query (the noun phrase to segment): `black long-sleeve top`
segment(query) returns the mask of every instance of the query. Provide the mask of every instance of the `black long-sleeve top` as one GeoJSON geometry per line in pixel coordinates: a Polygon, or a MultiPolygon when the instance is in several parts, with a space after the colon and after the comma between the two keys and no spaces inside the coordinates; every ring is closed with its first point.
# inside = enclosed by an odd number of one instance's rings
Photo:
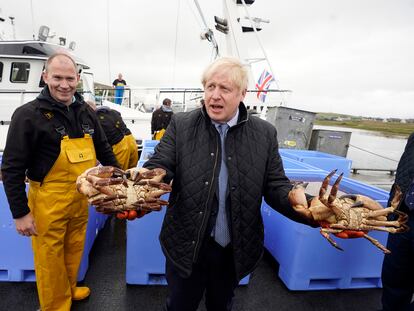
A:
{"type": "Polygon", "coordinates": [[[16,109],[12,117],[9,129],[1,166],[4,186],[12,214],[14,219],[22,217],[30,212],[25,189],[25,176],[32,180],[42,182],[60,154],[60,146],[62,135],[56,130],[57,124],[63,126],[69,138],[80,138],[84,136],[86,126],[92,134],[97,159],[104,165],[119,166],[110,146],[93,110],[85,103],[80,95],[75,92],[75,100],[71,105],[67,106],[54,100],[50,95],[49,89],[46,85],[39,96],[34,100],[16,109]]]}

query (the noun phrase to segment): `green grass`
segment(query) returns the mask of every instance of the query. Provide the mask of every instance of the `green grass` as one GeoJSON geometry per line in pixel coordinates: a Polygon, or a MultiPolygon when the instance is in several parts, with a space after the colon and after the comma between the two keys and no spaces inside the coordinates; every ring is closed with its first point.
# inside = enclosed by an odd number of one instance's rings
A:
{"type": "Polygon", "coordinates": [[[359,120],[341,121],[319,120],[315,120],[315,125],[334,126],[342,127],[353,128],[364,130],[377,131],[382,133],[386,135],[399,135],[408,137],[412,133],[414,132],[414,123],[385,122],[369,120],[359,120]]]}

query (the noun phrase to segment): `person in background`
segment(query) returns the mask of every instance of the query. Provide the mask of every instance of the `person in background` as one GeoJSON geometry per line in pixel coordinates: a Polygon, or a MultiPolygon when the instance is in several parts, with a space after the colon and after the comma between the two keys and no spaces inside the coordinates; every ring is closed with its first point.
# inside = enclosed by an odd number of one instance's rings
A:
{"type": "MultiPolygon", "coordinates": [[[[167,173],[164,182],[174,181],[160,235],[160,243],[166,258],[166,276],[169,292],[165,308],[171,311],[196,311],[205,292],[205,303],[208,311],[231,310],[234,291],[240,280],[254,270],[263,254],[264,229],[261,214],[262,196],[270,206],[291,219],[309,224],[308,220],[302,219],[291,206],[289,194],[292,186],[284,171],[282,161],[279,154],[276,129],[269,123],[256,117],[250,117],[243,102],[248,84],[248,74],[246,68],[235,58],[219,58],[204,71],[202,78],[205,100],[203,107],[173,116],[164,136],[156,147],[154,154],[143,166],[147,168],[164,168],[167,173]]],[[[293,203],[307,206],[307,199],[304,190],[300,188],[299,195],[293,203]]]]}
{"type": "Polygon", "coordinates": [[[132,133],[127,127],[121,116],[121,114],[119,114],[120,126],[124,134],[124,136],[127,141],[129,152],[130,153],[129,160],[128,168],[133,168],[137,166],[138,160],[139,159],[138,152],[138,145],[136,140],[132,133]]]}
{"type": "Polygon", "coordinates": [[[162,106],[158,109],[155,110],[152,115],[151,124],[151,132],[153,136],[153,139],[158,140],[162,139],[161,138],[164,134],[166,129],[170,122],[173,112],[171,107],[172,103],[170,99],[166,98],[162,101],[162,106]]]}
{"type": "Polygon", "coordinates": [[[135,140],[123,120],[121,115],[118,111],[105,106],[97,107],[94,101],[87,101],[90,107],[95,111],[99,121],[111,146],[117,160],[120,164],[121,168],[125,170],[136,166],[138,161],[138,149],[135,140]],[[134,143],[130,142],[133,140],[134,143]]]}
{"type": "Polygon", "coordinates": [[[123,100],[123,96],[125,87],[127,84],[123,77],[121,73],[119,73],[118,76],[118,78],[113,81],[112,84],[115,89],[114,98],[115,105],[116,104],[121,105],[123,100]]]}
{"type": "Polygon", "coordinates": [[[2,161],[2,170],[4,187],[17,230],[20,235],[32,238],[36,279],[41,311],[58,310],[69,311],[73,300],[82,300],[90,295],[89,287],[77,287],[77,275],[83,251],[88,217],[88,205],[86,197],[76,190],[76,178],[87,169],[95,166],[97,158],[103,165],[119,166],[102,129],[94,113],[76,91],[79,76],[76,64],[68,54],[58,53],[51,56],[46,62],[43,78],[47,84],[36,99],[16,109],[12,117],[2,161]],[[26,175],[29,181],[29,191],[27,197],[25,181],[26,175]]]}
{"type": "MultiPolygon", "coordinates": [[[[384,256],[381,279],[383,287],[382,296],[382,306],[384,311],[405,311],[414,310],[414,305],[412,301],[414,293],[414,133],[412,133],[408,139],[405,149],[398,164],[397,168],[395,181],[390,193],[390,198],[393,198],[397,184],[403,193],[401,204],[400,202],[399,210],[408,214],[409,220],[407,225],[411,228],[408,232],[388,235],[387,248],[392,252],[384,256]]],[[[390,206],[390,201],[387,205],[390,206]]]]}

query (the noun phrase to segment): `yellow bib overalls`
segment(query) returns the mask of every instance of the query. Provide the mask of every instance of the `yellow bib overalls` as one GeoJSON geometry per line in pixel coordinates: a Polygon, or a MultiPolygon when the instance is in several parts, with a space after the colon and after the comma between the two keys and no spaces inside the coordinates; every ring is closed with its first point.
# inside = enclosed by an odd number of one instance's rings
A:
{"type": "Polygon", "coordinates": [[[126,136],[124,136],[121,141],[113,145],[112,144],[112,149],[115,156],[115,157],[121,166],[122,169],[125,170],[129,168],[130,155],[129,146],[126,136]]]}
{"type": "Polygon", "coordinates": [[[85,133],[83,138],[77,138],[69,139],[68,135],[61,139],[61,151],[53,166],[41,183],[30,180],[28,203],[35,220],[38,236],[32,237],[36,278],[39,299],[42,311],[49,311],[53,310],[70,311],[72,300],[72,293],[76,286],[78,271],[83,251],[88,217],[88,204],[85,196],[76,191],[76,180],[79,175],[96,164],[96,156],[92,137],[85,133]]]}
{"type": "Polygon", "coordinates": [[[131,134],[124,136],[127,138],[128,142],[129,149],[130,153],[129,163],[128,168],[133,168],[137,166],[138,160],[138,147],[135,139],[133,135],[131,134]]]}

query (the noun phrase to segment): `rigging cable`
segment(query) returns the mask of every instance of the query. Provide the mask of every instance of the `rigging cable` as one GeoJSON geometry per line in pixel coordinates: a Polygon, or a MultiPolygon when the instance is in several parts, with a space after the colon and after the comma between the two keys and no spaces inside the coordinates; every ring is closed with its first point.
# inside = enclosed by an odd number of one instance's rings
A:
{"type": "Polygon", "coordinates": [[[382,158],[385,159],[395,162],[399,163],[398,162],[400,161],[390,158],[386,157],[376,153],[370,151],[356,146],[351,144],[349,144],[349,146],[354,148],[371,154],[382,158]]]}
{"type": "MultiPolygon", "coordinates": [[[[261,49],[267,63],[269,67],[270,71],[273,76],[274,83],[276,84],[277,89],[281,90],[279,83],[276,78],[275,76],[275,72],[272,67],[266,52],[264,48],[257,30],[252,18],[250,14],[247,6],[245,0],[241,0],[243,6],[246,14],[250,22],[256,37],[256,39],[261,49]]],[[[285,92],[281,92],[281,99],[282,101],[280,105],[281,106],[286,103],[286,99],[284,93],[285,92]]],[[[264,104],[264,108],[262,109],[266,110],[267,106],[267,104],[263,103],[264,104]]]]}
{"type": "Polygon", "coordinates": [[[173,89],[175,86],[175,72],[176,68],[177,50],[178,32],[179,25],[180,9],[180,0],[178,0],[177,14],[176,21],[175,37],[174,50],[173,70],[172,81],[173,89]]]}
{"type": "Polygon", "coordinates": [[[32,27],[32,34],[33,40],[36,40],[35,35],[35,25],[34,16],[33,5],[33,1],[31,0],[30,3],[31,11],[32,27]]]}
{"type": "Polygon", "coordinates": [[[109,24],[110,20],[109,5],[109,0],[107,0],[107,54],[108,66],[109,82],[111,86],[112,73],[111,75],[111,68],[110,51],[110,41],[109,24]]]}

